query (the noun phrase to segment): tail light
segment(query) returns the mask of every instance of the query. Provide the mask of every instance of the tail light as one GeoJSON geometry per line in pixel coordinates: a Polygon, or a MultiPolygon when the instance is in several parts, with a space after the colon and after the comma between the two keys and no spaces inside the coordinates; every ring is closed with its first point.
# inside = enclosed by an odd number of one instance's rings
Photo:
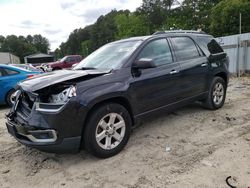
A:
{"type": "Polygon", "coordinates": [[[27,78],[30,78],[34,76],[34,74],[29,74],[28,73],[27,78]]]}

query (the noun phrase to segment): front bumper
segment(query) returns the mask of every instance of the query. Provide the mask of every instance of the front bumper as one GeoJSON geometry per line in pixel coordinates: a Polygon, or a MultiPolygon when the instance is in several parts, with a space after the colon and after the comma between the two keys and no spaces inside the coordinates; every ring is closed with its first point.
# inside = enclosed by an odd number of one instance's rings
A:
{"type": "Polygon", "coordinates": [[[23,131],[28,131],[25,129],[20,127],[22,126],[11,123],[13,122],[8,121],[7,120],[6,124],[8,131],[16,140],[22,144],[23,144],[30,147],[35,148],[42,151],[54,153],[68,153],[75,152],[79,151],[81,141],[81,137],[79,136],[77,137],[65,138],[59,143],[56,142],[56,140],[51,142],[44,142],[44,140],[40,141],[35,141],[29,138],[30,134],[26,134],[28,135],[26,137],[23,133],[23,131]]]}
{"type": "Polygon", "coordinates": [[[28,117],[23,115],[20,113],[22,109],[18,106],[13,108],[10,113],[6,118],[7,120],[6,125],[9,133],[18,141],[23,144],[46,152],[61,153],[70,153],[79,151],[81,144],[81,137],[87,109],[81,105],[77,102],[73,100],[68,103],[62,107],[59,111],[51,110],[46,111],[42,110],[35,105],[34,104],[31,112],[28,117]]]}

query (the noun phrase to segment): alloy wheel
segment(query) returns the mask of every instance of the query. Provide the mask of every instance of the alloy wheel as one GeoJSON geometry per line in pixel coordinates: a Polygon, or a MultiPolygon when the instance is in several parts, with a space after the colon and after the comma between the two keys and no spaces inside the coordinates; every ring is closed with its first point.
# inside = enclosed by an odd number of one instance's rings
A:
{"type": "Polygon", "coordinates": [[[222,84],[223,83],[216,83],[214,86],[212,97],[213,97],[213,101],[215,105],[220,105],[223,100],[224,96],[224,88],[222,84]]]}
{"type": "Polygon", "coordinates": [[[99,121],[99,122],[96,128],[96,132],[95,135],[97,144],[103,149],[108,150],[114,149],[116,147],[120,144],[123,139],[125,134],[126,126],[125,122],[123,118],[120,114],[116,113],[110,113],[106,115],[99,121]]]}

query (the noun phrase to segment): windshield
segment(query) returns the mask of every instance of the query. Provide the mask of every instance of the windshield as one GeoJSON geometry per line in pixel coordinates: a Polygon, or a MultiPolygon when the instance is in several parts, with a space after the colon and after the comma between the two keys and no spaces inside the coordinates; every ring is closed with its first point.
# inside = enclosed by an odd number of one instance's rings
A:
{"type": "Polygon", "coordinates": [[[114,43],[112,43],[105,45],[94,52],[81,61],[78,65],[74,67],[75,71],[77,69],[101,69],[108,70],[120,68],[127,59],[135,50],[141,43],[142,42],[138,40],[134,41],[129,41],[114,43]]]}
{"type": "Polygon", "coordinates": [[[64,62],[67,58],[67,56],[63,57],[60,61],[60,62],[64,62]]]}

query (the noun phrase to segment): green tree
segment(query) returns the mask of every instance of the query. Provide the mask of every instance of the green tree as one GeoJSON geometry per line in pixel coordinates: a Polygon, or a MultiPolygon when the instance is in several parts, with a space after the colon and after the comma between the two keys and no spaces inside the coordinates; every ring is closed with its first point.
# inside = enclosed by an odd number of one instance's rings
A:
{"type": "Polygon", "coordinates": [[[115,22],[115,18],[120,12],[115,11],[117,10],[112,10],[111,12],[104,16],[100,16],[97,20],[95,24],[93,25],[91,34],[90,35],[90,40],[92,40],[93,46],[93,50],[94,50],[107,43],[115,40],[115,36],[117,31],[117,28],[115,22]]]}
{"type": "Polygon", "coordinates": [[[154,31],[162,29],[163,24],[171,15],[171,7],[172,9],[173,5],[180,4],[179,1],[175,0],[143,0],[142,6],[137,9],[136,14],[144,17],[144,21],[147,25],[149,29],[150,33],[154,32],[154,31]]]}
{"type": "Polygon", "coordinates": [[[238,16],[239,10],[241,10],[243,21],[242,28],[243,32],[249,32],[249,14],[249,0],[211,0],[207,1],[201,0],[143,0],[142,4],[135,12],[131,12],[128,10],[123,10],[119,11],[113,10],[108,14],[100,16],[95,23],[82,29],[82,28],[74,30],[70,35],[67,41],[61,44],[58,50],[56,50],[56,54],[63,56],[72,53],[81,54],[85,56],[106,43],[125,38],[134,36],[147,35],[159,30],[183,29],[190,30],[195,30],[200,29],[208,33],[219,35],[234,33],[230,31],[238,27],[238,16]],[[238,4],[235,10],[232,5],[238,3],[238,4]],[[226,32],[221,32],[221,27],[226,32]]]}
{"type": "Polygon", "coordinates": [[[142,6],[136,10],[138,15],[143,15],[145,24],[148,26],[150,33],[151,33],[160,28],[162,24],[165,19],[165,15],[162,2],[161,0],[143,0],[142,6]]]}
{"type": "Polygon", "coordinates": [[[250,32],[250,1],[248,0],[223,0],[215,6],[212,10],[210,29],[212,34],[216,36],[223,36],[228,35],[235,34],[239,33],[239,15],[241,12],[242,16],[242,31],[243,33],[248,32],[250,32]]]}
{"type": "Polygon", "coordinates": [[[33,38],[33,44],[38,52],[47,53],[49,49],[49,43],[48,39],[47,39],[39,34],[38,35],[34,35],[33,38]]]}
{"type": "Polygon", "coordinates": [[[34,35],[33,37],[30,35],[26,36],[28,37],[20,36],[10,35],[6,37],[0,36],[0,40],[1,46],[0,51],[3,52],[8,52],[12,53],[20,58],[21,62],[25,61],[23,59],[23,58],[28,55],[39,52],[42,52],[47,53],[47,51],[49,48],[49,44],[48,40],[40,35],[34,35]]]}
{"type": "Polygon", "coordinates": [[[164,29],[177,29],[194,30],[201,29],[201,30],[209,33],[210,32],[209,28],[211,20],[211,13],[212,7],[214,7],[217,3],[221,1],[222,0],[211,0],[207,1],[201,0],[184,0],[180,6],[172,10],[169,19],[165,20],[164,27],[164,29]]]}
{"type": "Polygon", "coordinates": [[[82,42],[81,45],[81,54],[85,57],[89,55],[93,50],[93,47],[92,40],[86,40],[82,42]]]}
{"type": "Polygon", "coordinates": [[[3,42],[4,44],[5,37],[1,35],[0,36],[0,52],[1,50],[3,42]]]}
{"type": "Polygon", "coordinates": [[[144,20],[142,16],[136,15],[132,13],[128,13],[130,14],[121,14],[116,16],[115,19],[117,28],[116,39],[121,39],[136,36],[141,36],[149,34],[149,29],[145,24],[144,20]]]}
{"type": "Polygon", "coordinates": [[[33,37],[30,35],[29,34],[26,38],[27,43],[32,44],[33,44],[33,37]]]}

